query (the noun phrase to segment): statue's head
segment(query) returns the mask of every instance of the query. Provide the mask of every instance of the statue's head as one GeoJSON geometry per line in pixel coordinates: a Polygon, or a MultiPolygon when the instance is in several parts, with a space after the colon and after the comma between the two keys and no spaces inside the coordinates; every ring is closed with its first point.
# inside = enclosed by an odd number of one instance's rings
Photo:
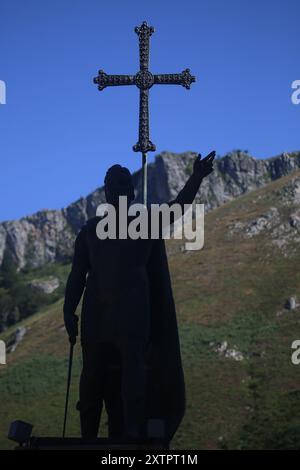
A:
{"type": "Polygon", "coordinates": [[[134,197],[134,189],[131,172],[127,168],[117,164],[109,168],[107,172],[104,180],[105,186],[105,191],[106,201],[110,204],[117,206],[119,201],[119,196],[127,196],[128,205],[133,201],[134,197]]]}

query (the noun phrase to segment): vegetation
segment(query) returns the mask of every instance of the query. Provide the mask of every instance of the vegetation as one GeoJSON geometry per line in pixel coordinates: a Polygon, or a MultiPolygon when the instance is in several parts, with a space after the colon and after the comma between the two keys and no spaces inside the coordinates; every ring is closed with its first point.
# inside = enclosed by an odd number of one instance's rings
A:
{"type": "Polygon", "coordinates": [[[25,269],[17,272],[15,265],[9,252],[5,252],[0,274],[0,332],[19,321],[24,319],[36,312],[44,305],[48,305],[58,300],[63,295],[65,283],[66,274],[69,269],[69,265],[49,264],[38,269],[28,270],[25,269]],[[47,279],[51,275],[57,277],[60,281],[60,285],[53,293],[49,294],[28,287],[29,282],[34,279],[43,280],[47,279]]]}
{"type": "MultiPolygon", "coordinates": [[[[268,232],[248,239],[239,234],[228,236],[228,231],[233,221],[253,219],[273,206],[280,207],[279,189],[296,175],[289,175],[264,187],[240,197],[209,213],[205,219],[205,247],[197,252],[183,252],[176,248],[180,241],[168,240],[169,255],[169,261],[180,329],[181,346],[186,384],[187,404],[185,417],[172,443],[172,449],[300,449],[300,366],[291,364],[291,343],[300,338],[300,309],[283,311],[285,300],[291,296],[300,296],[300,248],[291,256],[284,256],[278,248],[271,246],[268,232]],[[243,354],[244,360],[237,361],[216,352],[214,346],[225,342],[243,354]]],[[[34,423],[34,435],[61,435],[67,371],[68,345],[62,319],[62,298],[52,305],[45,306],[36,313],[22,320],[28,331],[16,351],[8,355],[8,365],[0,368],[0,449],[14,446],[6,438],[9,422],[16,419],[22,419],[34,423]]],[[[75,357],[67,435],[79,436],[79,419],[75,406],[78,396],[78,381],[81,363],[79,345],[75,349],[75,357]]],[[[5,340],[16,327],[9,327],[0,337],[5,340]]],[[[103,436],[106,432],[106,420],[103,419],[101,431],[103,436]]]]}

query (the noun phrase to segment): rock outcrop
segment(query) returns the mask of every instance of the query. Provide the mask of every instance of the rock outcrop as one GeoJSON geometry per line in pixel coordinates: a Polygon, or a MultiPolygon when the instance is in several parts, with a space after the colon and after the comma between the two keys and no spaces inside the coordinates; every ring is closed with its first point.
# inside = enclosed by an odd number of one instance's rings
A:
{"type": "Polygon", "coordinates": [[[237,235],[246,238],[252,238],[261,235],[268,235],[269,244],[274,246],[281,251],[284,256],[293,256],[297,252],[300,241],[300,178],[298,172],[295,176],[291,176],[286,184],[279,190],[273,192],[273,197],[276,201],[279,207],[270,207],[266,212],[262,213],[257,217],[244,220],[238,220],[233,222],[229,227],[227,237],[232,237],[237,235]]]}
{"type": "MultiPolygon", "coordinates": [[[[103,187],[97,189],[85,198],[81,198],[67,207],[59,210],[42,210],[30,216],[15,220],[0,223],[0,267],[7,253],[12,258],[18,269],[26,267],[37,267],[49,262],[62,261],[70,259],[72,252],[75,235],[87,219],[95,215],[97,206],[105,200],[103,187]]],[[[206,212],[242,194],[260,187],[293,171],[300,168],[300,152],[289,154],[283,154],[276,157],[265,159],[257,159],[242,151],[234,151],[215,161],[215,171],[204,180],[199,192],[198,201],[204,203],[206,212]]],[[[148,174],[148,191],[149,203],[160,203],[170,200],[175,197],[184,184],[192,170],[193,159],[197,155],[194,151],[178,154],[163,152],[155,157],[155,161],[149,165],[148,174]]],[[[142,183],[141,171],[136,171],[133,176],[137,201],[141,201],[142,183]]],[[[293,187],[288,197],[300,199],[300,184],[297,188],[293,187]]],[[[291,223],[299,224],[297,213],[291,223]]]]}
{"type": "Polygon", "coordinates": [[[53,276],[50,277],[46,279],[34,279],[28,283],[28,287],[32,289],[33,290],[46,294],[50,294],[52,293],[59,287],[60,283],[58,278],[53,276]]]}

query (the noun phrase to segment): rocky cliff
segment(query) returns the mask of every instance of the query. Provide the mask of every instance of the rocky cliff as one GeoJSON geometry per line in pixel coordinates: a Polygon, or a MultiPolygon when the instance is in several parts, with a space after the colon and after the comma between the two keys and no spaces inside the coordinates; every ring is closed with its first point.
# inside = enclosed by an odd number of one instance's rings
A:
{"type": "MultiPolygon", "coordinates": [[[[11,257],[19,269],[25,267],[37,267],[49,262],[62,261],[71,257],[73,247],[74,237],[84,222],[89,218],[94,216],[98,205],[105,200],[103,187],[97,189],[86,197],[78,200],[67,207],[59,210],[44,210],[18,220],[0,222],[0,266],[6,254],[11,257]]],[[[215,171],[203,181],[199,193],[198,202],[204,202],[206,211],[213,209],[242,194],[260,187],[293,171],[300,168],[300,152],[285,154],[263,160],[255,158],[241,151],[234,151],[215,161],[215,171]]],[[[180,154],[164,152],[156,156],[155,161],[149,165],[148,174],[148,191],[149,203],[160,203],[171,199],[175,197],[186,181],[191,171],[193,159],[197,154],[193,152],[187,152],[180,154]]],[[[141,171],[137,171],[133,176],[137,201],[141,201],[141,171]]]]}

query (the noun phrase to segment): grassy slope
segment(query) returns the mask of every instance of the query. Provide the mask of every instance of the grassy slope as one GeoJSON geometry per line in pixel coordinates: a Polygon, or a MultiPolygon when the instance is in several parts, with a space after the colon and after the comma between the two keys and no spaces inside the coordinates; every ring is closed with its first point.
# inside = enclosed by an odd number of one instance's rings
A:
{"type": "MultiPolygon", "coordinates": [[[[178,315],[187,394],[187,408],[184,420],[173,442],[173,448],[261,448],[300,447],[300,368],[291,364],[291,342],[300,338],[300,311],[291,311],[281,316],[275,316],[286,298],[292,295],[300,295],[300,249],[293,258],[283,257],[277,249],[272,249],[266,233],[247,240],[239,236],[227,238],[228,226],[232,221],[255,218],[272,206],[281,207],[275,192],[294,176],[290,175],[239,198],[208,214],[205,219],[205,245],[202,250],[170,256],[169,260],[178,315]],[[240,362],[218,356],[208,344],[225,341],[244,353],[246,359],[240,362]]],[[[0,369],[0,448],[7,448],[12,445],[5,438],[9,422],[17,418],[34,422],[36,435],[59,435],[62,424],[68,349],[62,322],[62,300],[23,322],[31,328],[16,351],[8,356],[8,365],[0,369]]],[[[77,397],[77,387],[80,368],[79,346],[75,361],[70,419],[68,425],[69,435],[78,436],[79,425],[77,413],[74,408],[77,397]]],[[[177,242],[171,241],[168,246],[176,249],[177,242]]],[[[101,432],[106,432],[104,419],[101,432]]]]}

